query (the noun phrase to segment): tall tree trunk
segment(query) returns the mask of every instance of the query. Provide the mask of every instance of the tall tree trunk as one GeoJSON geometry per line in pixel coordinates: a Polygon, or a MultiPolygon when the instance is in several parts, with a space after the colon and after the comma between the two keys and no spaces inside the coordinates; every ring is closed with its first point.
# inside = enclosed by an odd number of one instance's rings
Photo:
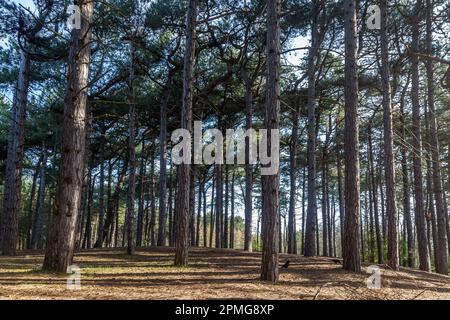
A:
{"type": "Polygon", "coordinates": [[[233,169],[231,184],[231,211],[230,230],[230,248],[234,249],[235,241],[235,189],[235,173],[233,169]]]}
{"type": "MultiPolygon", "coordinates": [[[[99,209],[98,217],[97,234],[96,239],[103,238],[103,231],[105,216],[105,207],[104,202],[105,204],[104,197],[105,197],[104,192],[105,172],[104,174],[105,169],[103,155],[100,161],[100,167],[99,188],[99,204],[98,211],[99,209]]],[[[108,181],[108,192],[110,196],[110,181],[108,181]]],[[[103,147],[101,151],[102,153],[103,151],[103,147]]]]}
{"type": "Polygon", "coordinates": [[[385,195],[383,185],[383,167],[382,163],[383,161],[383,157],[381,148],[380,148],[378,160],[379,160],[379,163],[377,163],[378,179],[378,184],[380,195],[381,212],[382,228],[383,241],[387,243],[387,224],[385,206],[385,195]]]}
{"type": "Polygon", "coordinates": [[[213,236],[214,226],[214,220],[215,222],[214,213],[214,208],[215,200],[214,202],[215,196],[216,184],[216,180],[214,172],[213,173],[212,192],[210,208],[210,230],[209,247],[213,248],[212,247],[213,236]]]}
{"type": "Polygon", "coordinates": [[[40,169],[43,164],[43,160],[45,145],[44,141],[43,144],[43,148],[42,152],[35,169],[33,176],[32,185],[31,189],[28,209],[27,226],[27,230],[26,247],[27,249],[31,249],[31,243],[33,224],[33,213],[35,208],[34,203],[36,191],[37,181],[39,175],[40,169]]]}
{"type": "Polygon", "coordinates": [[[374,218],[373,201],[373,197],[372,190],[370,186],[370,171],[369,169],[366,173],[366,193],[368,190],[369,203],[368,201],[369,213],[369,262],[374,264],[375,260],[375,242],[374,233],[375,235],[374,228],[374,218]]]}
{"type": "Polygon", "coordinates": [[[341,165],[340,148],[337,148],[337,175],[339,204],[340,226],[340,235],[341,239],[340,243],[341,247],[341,256],[343,253],[344,244],[344,240],[345,230],[344,232],[345,224],[345,207],[343,191],[342,182],[342,169],[341,165]]]}
{"type": "Polygon", "coordinates": [[[389,56],[388,21],[388,0],[381,0],[380,4],[381,18],[381,48],[382,68],[381,72],[382,76],[383,102],[384,155],[385,166],[386,199],[386,212],[388,220],[388,265],[394,270],[399,270],[399,264],[398,225],[398,217],[397,206],[395,196],[395,173],[394,166],[393,143],[392,112],[390,78],[389,71],[390,67],[389,56]]]}
{"type": "Polygon", "coordinates": [[[323,233],[322,240],[322,244],[323,256],[329,256],[328,245],[328,240],[329,236],[328,231],[328,226],[329,222],[327,218],[327,196],[326,191],[327,179],[326,168],[325,170],[326,164],[325,165],[326,157],[326,147],[324,143],[322,154],[322,203],[321,207],[322,215],[322,235],[323,233]]]}
{"type": "MultiPolygon", "coordinates": [[[[448,228],[447,229],[448,245],[449,254],[450,256],[450,213],[448,209],[447,202],[445,196],[445,190],[444,193],[444,202],[445,206],[447,209],[446,213],[447,219],[447,224],[448,228]]],[[[449,139],[448,150],[447,154],[448,158],[447,165],[447,188],[449,196],[450,194],[450,137],[449,139]]]]}
{"type": "Polygon", "coordinates": [[[159,152],[160,160],[159,197],[158,224],[158,233],[157,246],[165,246],[166,230],[166,214],[167,201],[166,197],[167,177],[167,128],[167,108],[169,101],[171,92],[173,75],[174,71],[170,70],[168,76],[164,89],[160,105],[160,148],[159,152]]]}
{"type": "MultiPolygon", "coordinates": [[[[268,0],[267,6],[267,81],[265,125],[268,133],[267,146],[267,150],[272,150],[272,143],[280,143],[272,141],[274,139],[272,130],[279,130],[280,92],[280,17],[281,4],[280,0],[268,0]]],[[[262,216],[264,229],[263,236],[263,244],[261,270],[261,280],[265,280],[277,283],[279,274],[278,261],[278,253],[279,245],[278,235],[279,231],[278,227],[279,205],[279,167],[275,174],[262,176],[263,211],[262,216]]],[[[272,160],[275,155],[271,151],[272,160]]]]}
{"type": "Polygon", "coordinates": [[[345,229],[343,255],[343,269],[359,272],[361,271],[360,242],[358,231],[360,222],[360,195],[359,160],[358,105],[358,79],[357,50],[358,46],[357,23],[356,0],[344,0],[345,18],[345,123],[345,191],[345,229]]]}
{"type": "Polygon", "coordinates": [[[92,175],[92,169],[89,169],[89,185],[88,189],[87,208],[86,222],[83,243],[82,247],[86,249],[87,249],[91,248],[92,228],[92,216],[93,194],[93,190],[95,186],[95,176],[92,175]]]}
{"type": "MultiPolygon", "coordinates": [[[[190,238],[190,246],[195,246],[195,237],[196,233],[195,224],[195,181],[197,173],[196,167],[197,166],[193,165],[191,166],[190,187],[189,205],[190,211],[190,220],[189,224],[190,238]]],[[[194,152],[194,150],[191,151],[194,152]]]]}
{"type": "Polygon", "coordinates": [[[78,4],[81,14],[81,29],[72,29],[70,45],[67,89],[64,106],[63,135],[62,139],[60,173],[53,219],[50,229],[43,266],[44,270],[60,272],[66,272],[68,266],[72,263],[75,243],[75,232],[80,204],[82,181],[84,165],[86,126],[86,106],[90,57],[91,33],[91,24],[94,1],[80,0],[78,4]]]}
{"type": "Polygon", "coordinates": [[[319,39],[317,18],[318,20],[319,7],[318,0],[313,0],[312,5],[311,46],[308,58],[308,100],[307,104],[308,114],[308,140],[307,144],[308,170],[308,191],[307,212],[305,238],[305,256],[314,256],[316,253],[316,247],[319,243],[316,243],[317,223],[317,208],[316,185],[316,158],[315,154],[316,148],[316,116],[315,112],[316,104],[316,89],[315,85],[316,79],[316,61],[318,53],[318,48],[319,39]]]}
{"type": "Polygon", "coordinates": [[[333,192],[332,197],[332,234],[333,252],[333,256],[335,257],[337,256],[336,241],[336,208],[335,195],[333,192]]]}
{"type": "Polygon", "coordinates": [[[361,211],[360,235],[361,239],[360,241],[361,245],[360,247],[361,253],[361,259],[364,263],[365,259],[365,247],[366,243],[365,236],[365,230],[364,225],[368,226],[368,215],[367,211],[368,205],[367,193],[366,191],[363,199],[364,201],[364,211],[361,211]]]}
{"type": "MultiPolygon", "coordinates": [[[[181,115],[181,128],[191,131],[192,125],[193,70],[195,51],[195,47],[197,11],[197,0],[189,0],[186,23],[186,40],[185,45],[186,47],[184,60],[182,110],[181,115]]],[[[177,212],[175,265],[178,266],[186,266],[188,263],[188,243],[189,222],[190,168],[190,164],[180,164],[179,169],[177,201],[177,212]]]]}
{"type": "Polygon", "coordinates": [[[301,254],[304,255],[305,253],[305,235],[306,215],[306,207],[305,203],[306,193],[306,166],[303,167],[302,180],[302,228],[301,247],[301,254]]]}
{"type": "Polygon", "coordinates": [[[135,47],[132,39],[130,45],[130,70],[128,87],[129,119],[128,153],[129,159],[129,175],[127,195],[126,224],[127,250],[127,254],[130,255],[133,253],[133,227],[135,200],[136,172],[135,136],[136,129],[135,124],[135,108],[134,85],[134,62],[136,54],[135,47]]]}
{"type": "Polygon", "coordinates": [[[222,169],[222,165],[217,163],[216,168],[216,200],[215,211],[216,219],[215,226],[215,248],[222,248],[222,225],[223,203],[223,188],[222,169]]]}
{"type": "Polygon", "coordinates": [[[42,235],[43,231],[43,208],[45,201],[45,189],[46,185],[45,178],[46,174],[47,156],[47,150],[43,142],[42,158],[40,167],[39,178],[39,184],[38,197],[34,216],[33,225],[32,235],[30,245],[32,249],[39,249],[43,247],[42,235]]]}
{"type": "MultiPolygon", "coordinates": [[[[331,212],[330,195],[328,179],[327,177],[327,182],[325,186],[326,201],[328,229],[328,247],[329,255],[333,257],[333,250],[334,252],[333,243],[333,235],[332,231],[333,225],[333,221],[331,218],[331,212]]],[[[329,175],[329,169],[328,164],[326,164],[325,169],[325,173],[328,178],[329,175]]]]}
{"type": "Polygon", "coordinates": [[[416,265],[415,260],[415,240],[412,221],[411,212],[411,208],[410,199],[411,197],[409,183],[408,162],[407,157],[406,122],[404,108],[404,97],[407,88],[409,84],[409,76],[408,78],[407,85],[405,85],[400,101],[401,125],[401,140],[402,138],[401,153],[402,180],[403,196],[403,211],[406,227],[407,234],[408,266],[411,268],[415,268],[416,265]]]}
{"type": "MultiPolygon", "coordinates": [[[[245,148],[246,155],[245,174],[245,184],[244,207],[245,224],[244,237],[244,250],[252,253],[252,218],[253,214],[252,203],[253,175],[253,170],[252,166],[249,162],[250,156],[250,139],[248,139],[245,148]]],[[[246,118],[246,129],[251,131],[252,127],[253,116],[252,95],[252,83],[251,79],[247,76],[245,83],[245,96],[246,118]]]]}
{"type": "Polygon", "coordinates": [[[145,182],[144,184],[146,174],[146,170],[145,139],[142,139],[142,145],[140,166],[139,177],[139,203],[137,219],[136,232],[136,247],[142,246],[143,233],[145,208],[144,209],[145,195],[145,182]]]}
{"type": "Polygon", "coordinates": [[[156,219],[156,208],[155,185],[155,164],[154,145],[152,145],[150,151],[150,192],[150,217],[149,228],[150,242],[151,246],[156,246],[156,235],[155,231],[156,219]]]}
{"type": "Polygon", "coordinates": [[[174,189],[173,182],[173,163],[172,161],[170,165],[169,184],[169,194],[168,203],[169,201],[168,208],[168,212],[169,218],[168,216],[169,232],[169,246],[173,246],[174,244],[174,223],[173,219],[174,215],[173,210],[173,193],[174,189]]]}
{"type": "MultiPolygon", "coordinates": [[[[435,114],[434,93],[434,65],[432,60],[428,59],[426,63],[427,83],[427,98],[429,111],[431,152],[433,175],[433,185],[436,208],[437,236],[438,237],[437,250],[436,254],[438,263],[436,267],[436,272],[442,274],[448,274],[448,261],[447,224],[443,200],[442,174],[440,156],[440,149],[437,131],[437,123],[435,114]]],[[[432,28],[433,10],[434,6],[432,0],[426,0],[426,9],[427,13],[426,22],[426,36],[427,52],[430,57],[433,53],[432,44],[433,31],[432,28]]]]}
{"type": "Polygon", "coordinates": [[[297,193],[296,186],[296,179],[297,163],[296,159],[297,147],[298,132],[299,116],[297,109],[292,113],[293,119],[293,126],[291,136],[291,140],[289,146],[289,161],[290,165],[289,174],[290,187],[289,204],[289,208],[287,234],[287,253],[297,254],[296,245],[296,230],[295,219],[296,193],[297,193]]]}
{"type": "Polygon", "coordinates": [[[383,263],[383,241],[380,226],[378,203],[377,188],[375,176],[375,172],[374,157],[372,139],[372,129],[369,125],[368,143],[369,153],[369,161],[370,185],[372,193],[372,200],[374,213],[375,225],[376,238],[378,263],[381,264],[383,263]]]}
{"type": "Polygon", "coordinates": [[[85,221],[87,214],[89,191],[90,168],[91,154],[90,147],[92,127],[92,118],[93,118],[90,105],[90,101],[88,99],[86,108],[87,112],[86,126],[85,145],[84,168],[80,203],[78,222],[76,226],[76,233],[77,237],[75,245],[75,249],[82,247],[83,235],[83,231],[85,231],[85,221]]]}
{"type": "MultiPolygon", "coordinates": [[[[422,166],[422,146],[420,116],[419,83],[419,63],[417,55],[411,54],[412,83],[411,88],[412,112],[412,145],[414,149],[413,156],[414,187],[415,211],[417,234],[417,240],[419,251],[419,269],[426,271],[430,271],[430,259],[428,247],[428,238],[426,230],[426,225],[423,198],[423,176],[421,168],[422,166]]],[[[419,36],[420,10],[422,10],[422,0],[417,0],[412,21],[412,32],[411,47],[414,52],[418,52],[419,40],[419,36]]]]}
{"type": "Polygon", "coordinates": [[[229,173],[228,166],[229,165],[225,166],[225,209],[224,213],[223,240],[223,248],[228,248],[229,227],[229,217],[228,213],[229,205],[229,173]]]}
{"type": "MultiPolygon", "coordinates": [[[[438,235],[437,228],[436,213],[434,203],[434,196],[432,184],[432,176],[431,161],[430,156],[428,153],[428,158],[426,162],[427,169],[426,174],[426,203],[425,208],[428,231],[429,249],[430,257],[434,257],[434,261],[435,269],[438,269],[439,262],[438,255],[438,235]]],[[[429,133],[429,126],[427,123],[426,128],[429,133]]],[[[432,152],[429,149],[429,153],[432,152]]]]}
{"type": "Polygon", "coordinates": [[[200,235],[201,219],[202,205],[204,206],[204,204],[202,204],[202,190],[203,183],[199,177],[198,201],[197,212],[196,228],[195,243],[195,244],[198,248],[200,244],[200,235]]]}
{"type": "Polygon", "coordinates": [[[206,186],[206,177],[205,180],[203,184],[202,185],[202,189],[201,191],[203,195],[203,247],[207,247],[207,194],[205,184],[206,186]]]}
{"type": "Polygon", "coordinates": [[[4,189],[4,196],[2,220],[1,226],[0,239],[1,250],[3,255],[16,255],[16,245],[18,233],[18,216],[20,211],[23,158],[24,133],[26,110],[29,83],[30,67],[30,58],[25,52],[21,51],[21,58],[17,83],[14,95],[14,99],[10,115],[9,130],[5,176],[4,189]]]}

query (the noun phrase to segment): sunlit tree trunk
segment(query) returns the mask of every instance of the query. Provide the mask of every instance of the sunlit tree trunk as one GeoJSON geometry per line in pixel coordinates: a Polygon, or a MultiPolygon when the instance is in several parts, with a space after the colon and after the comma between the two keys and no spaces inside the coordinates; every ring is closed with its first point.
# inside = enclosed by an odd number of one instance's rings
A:
{"type": "Polygon", "coordinates": [[[88,78],[90,59],[91,25],[94,1],[83,0],[78,3],[81,13],[81,29],[73,29],[71,33],[68,72],[68,80],[64,108],[63,131],[61,153],[60,175],[58,180],[56,200],[43,266],[44,270],[60,272],[66,272],[68,266],[72,263],[75,243],[75,233],[80,204],[82,181],[84,165],[86,126],[86,105],[88,85],[88,78]]]}

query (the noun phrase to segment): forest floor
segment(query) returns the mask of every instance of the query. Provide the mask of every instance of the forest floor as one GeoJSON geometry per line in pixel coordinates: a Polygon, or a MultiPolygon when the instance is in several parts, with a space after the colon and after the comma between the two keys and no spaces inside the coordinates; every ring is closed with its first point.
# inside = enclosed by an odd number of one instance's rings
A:
{"type": "Polygon", "coordinates": [[[137,250],[134,255],[128,257],[122,249],[95,249],[77,252],[73,263],[81,268],[81,290],[68,290],[67,285],[67,275],[42,273],[40,269],[43,259],[42,252],[28,251],[14,257],[0,257],[0,299],[234,299],[280,299],[284,300],[303,299],[357,299],[361,300],[374,299],[450,299],[450,277],[408,269],[402,269],[397,273],[381,265],[382,289],[367,289],[366,280],[371,275],[365,272],[368,264],[364,264],[364,272],[359,274],[344,271],[341,266],[324,257],[307,258],[300,256],[280,254],[280,264],[289,259],[291,263],[288,269],[280,269],[280,282],[274,285],[259,280],[260,262],[261,255],[257,253],[247,253],[240,250],[192,248],[190,252],[190,266],[185,268],[173,267],[174,252],[173,248],[148,248],[137,250]]]}

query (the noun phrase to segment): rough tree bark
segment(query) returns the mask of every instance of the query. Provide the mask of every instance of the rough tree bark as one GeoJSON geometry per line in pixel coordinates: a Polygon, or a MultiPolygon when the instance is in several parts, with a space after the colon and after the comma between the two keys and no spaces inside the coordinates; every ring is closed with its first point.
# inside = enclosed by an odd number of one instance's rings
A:
{"type": "Polygon", "coordinates": [[[158,234],[157,245],[161,246],[165,245],[166,231],[165,232],[167,199],[166,198],[167,176],[167,109],[171,92],[172,84],[172,80],[174,75],[172,70],[170,70],[168,76],[164,89],[160,105],[160,149],[159,151],[160,161],[159,198],[158,223],[158,234]]]}
{"type": "Polygon", "coordinates": [[[169,246],[173,246],[174,242],[174,230],[173,215],[174,217],[173,210],[173,193],[174,189],[173,184],[173,164],[172,161],[170,165],[169,182],[168,180],[169,187],[168,208],[168,214],[169,234],[169,246]]]}
{"type": "MultiPolygon", "coordinates": [[[[248,138],[245,148],[246,155],[245,174],[245,184],[244,207],[245,224],[244,237],[244,250],[252,253],[252,217],[253,213],[252,206],[253,173],[253,169],[251,164],[249,162],[249,145],[250,141],[248,138]]],[[[248,130],[252,129],[252,122],[253,114],[252,99],[253,101],[252,92],[252,82],[249,77],[246,77],[245,86],[245,96],[246,118],[246,129],[248,130]]]]}
{"type": "Polygon", "coordinates": [[[146,224],[149,228],[149,232],[146,234],[150,236],[150,246],[156,246],[156,235],[155,231],[156,221],[156,212],[155,181],[155,156],[154,145],[152,145],[150,151],[150,188],[149,192],[150,200],[150,221],[146,224]]]}
{"type": "Polygon", "coordinates": [[[79,210],[84,166],[86,126],[86,106],[90,57],[91,25],[94,1],[80,0],[78,4],[81,12],[81,29],[72,29],[71,34],[69,57],[67,90],[64,105],[64,113],[60,171],[57,187],[56,201],[49,233],[43,266],[44,270],[59,272],[66,272],[67,268],[72,262],[75,243],[75,232],[79,210]]]}
{"type": "Polygon", "coordinates": [[[146,163],[145,140],[146,139],[142,139],[142,144],[140,164],[139,179],[139,200],[137,220],[136,229],[136,247],[142,246],[144,219],[145,210],[144,206],[145,198],[145,191],[146,163]]]}
{"type": "Polygon", "coordinates": [[[321,210],[322,212],[322,244],[323,256],[329,256],[329,248],[328,243],[329,245],[328,237],[329,239],[328,227],[329,223],[327,215],[327,194],[326,190],[327,184],[326,159],[327,158],[326,151],[326,146],[324,143],[322,150],[322,188],[321,210]]]}
{"type": "Polygon", "coordinates": [[[45,190],[46,184],[45,179],[46,175],[47,155],[47,150],[43,142],[42,158],[41,165],[40,164],[39,183],[38,197],[37,201],[36,206],[33,223],[33,227],[30,245],[31,249],[39,249],[43,247],[42,235],[43,229],[43,208],[45,200],[45,190]]]}
{"type": "Polygon", "coordinates": [[[230,229],[230,248],[234,249],[235,237],[235,189],[234,191],[235,185],[235,173],[233,169],[233,171],[231,181],[231,210],[230,229]]]}
{"type": "MultiPolygon", "coordinates": [[[[411,54],[410,58],[411,62],[412,76],[411,91],[412,113],[412,145],[414,149],[413,156],[414,189],[415,207],[415,211],[417,234],[417,240],[419,251],[419,269],[426,271],[430,271],[430,258],[428,246],[428,238],[426,228],[426,224],[423,199],[423,189],[422,158],[422,138],[420,118],[419,82],[419,63],[417,55],[411,54]]],[[[422,1],[418,0],[416,3],[413,17],[411,17],[412,21],[412,32],[411,47],[414,52],[418,52],[419,38],[419,25],[420,15],[419,13],[422,8],[422,1]]]]}
{"type": "Polygon", "coordinates": [[[215,172],[216,174],[216,181],[215,216],[215,248],[222,248],[222,226],[223,204],[223,188],[222,169],[222,165],[217,163],[215,172]]]}
{"type": "Polygon", "coordinates": [[[223,248],[228,248],[229,225],[229,217],[228,213],[229,205],[229,173],[228,166],[229,165],[225,166],[225,206],[224,215],[223,236],[223,240],[222,242],[223,248]]]}
{"type": "Polygon", "coordinates": [[[410,200],[411,196],[409,184],[408,162],[407,151],[406,128],[406,117],[404,109],[404,105],[405,103],[404,99],[409,82],[409,75],[408,77],[407,84],[402,92],[400,100],[401,134],[402,143],[401,146],[401,162],[402,178],[403,200],[403,212],[406,225],[407,237],[408,263],[409,268],[415,268],[416,265],[415,260],[415,238],[413,228],[412,218],[411,213],[411,207],[410,200]]]}
{"type": "Polygon", "coordinates": [[[316,60],[318,53],[318,21],[318,1],[314,0],[312,3],[311,46],[308,58],[308,100],[307,104],[308,114],[308,140],[307,144],[308,170],[308,191],[307,212],[305,238],[305,256],[312,256],[316,255],[316,247],[319,243],[316,243],[317,221],[317,208],[316,185],[316,158],[315,154],[316,144],[316,117],[315,113],[316,101],[315,95],[316,95],[315,79],[316,69],[316,60]]]}
{"type": "MultiPolygon", "coordinates": [[[[437,252],[435,252],[437,264],[436,267],[436,272],[442,274],[448,274],[448,261],[447,224],[443,200],[442,174],[440,156],[440,149],[437,131],[437,123],[435,114],[434,91],[434,65],[433,60],[428,59],[426,63],[427,85],[427,98],[429,112],[432,167],[433,188],[435,200],[436,210],[437,236],[437,252]]],[[[433,32],[432,28],[433,10],[434,6],[431,0],[426,0],[427,13],[426,18],[426,39],[427,51],[430,56],[432,55],[432,42],[433,32]]]]}
{"type": "MultiPolygon", "coordinates": [[[[271,150],[272,138],[272,134],[271,130],[279,130],[280,92],[280,16],[281,5],[280,0],[269,0],[267,6],[267,81],[265,125],[268,131],[267,150],[271,150]]],[[[279,243],[278,234],[279,230],[278,226],[279,206],[279,169],[275,174],[262,176],[263,211],[262,212],[264,230],[263,235],[262,261],[261,270],[261,280],[265,280],[277,283],[279,274],[278,261],[278,251],[279,243]]]]}
{"type": "MultiPolygon", "coordinates": [[[[192,125],[193,70],[195,51],[195,44],[196,32],[195,30],[197,17],[197,0],[189,0],[186,23],[186,34],[185,53],[183,71],[183,89],[181,119],[181,128],[191,131],[192,125]]],[[[177,200],[176,202],[177,206],[176,235],[175,243],[176,247],[175,254],[175,266],[186,266],[188,263],[188,251],[189,213],[189,204],[190,164],[180,164],[179,169],[177,200]]]]}
{"type": "Polygon", "coordinates": [[[359,160],[359,135],[358,131],[359,127],[358,114],[358,79],[357,50],[358,46],[356,0],[344,0],[345,20],[345,138],[344,142],[345,158],[345,227],[343,257],[343,268],[350,271],[361,272],[360,240],[359,237],[360,211],[360,193],[359,160]]]}
{"type": "Polygon", "coordinates": [[[82,248],[87,249],[91,248],[92,230],[92,217],[93,195],[93,191],[95,184],[95,176],[92,175],[92,170],[90,167],[89,171],[88,188],[87,207],[87,211],[85,229],[84,237],[83,241],[82,248]]]}
{"type": "MultiPolygon", "coordinates": [[[[31,190],[30,195],[28,208],[27,227],[26,249],[31,249],[31,243],[33,224],[33,213],[35,208],[34,203],[36,191],[37,181],[42,163],[43,151],[41,155],[39,158],[38,162],[34,171],[31,190]]],[[[43,141],[43,148],[45,148],[45,144],[43,141]]]]}
{"type": "MultiPolygon", "coordinates": [[[[189,208],[190,214],[189,219],[190,246],[195,246],[195,233],[196,235],[195,226],[195,181],[197,173],[196,166],[192,164],[191,168],[190,183],[189,208]]],[[[194,151],[193,149],[192,152],[194,151]]]]}
{"type": "Polygon", "coordinates": [[[203,247],[207,247],[207,203],[206,177],[205,180],[203,184],[202,185],[202,189],[201,191],[203,195],[203,247]]]}
{"type": "Polygon", "coordinates": [[[304,255],[305,253],[305,235],[306,215],[306,207],[305,203],[306,193],[306,166],[303,167],[302,178],[302,219],[301,240],[301,254],[304,255]]]}
{"type": "Polygon", "coordinates": [[[345,224],[345,208],[343,191],[342,180],[342,172],[341,161],[340,146],[339,148],[337,144],[337,172],[338,194],[340,222],[340,234],[341,256],[343,252],[344,242],[344,238],[345,230],[344,232],[345,224]]]}
{"type": "MultiPolygon", "coordinates": [[[[105,176],[104,169],[105,171],[104,161],[103,156],[100,160],[100,167],[99,188],[99,204],[98,211],[99,209],[98,218],[97,235],[97,239],[101,237],[102,239],[104,235],[100,235],[100,233],[103,233],[103,229],[105,216],[105,207],[104,202],[105,204],[104,197],[105,197],[104,192],[104,184],[105,176]]],[[[103,148],[101,148],[101,151],[103,151],[103,148]]],[[[102,138],[104,134],[105,133],[103,133],[102,138]]]]}
{"type": "Polygon", "coordinates": [[[214,220],[215,222],[214,215],[214,208],[215,200],[214,202],[215,197],[215,193],[216,187],[215,188],[216,183],[215,180],[216,182],[214,171],[216,170],[213,170],[213,180],[211,188],[212,188],[212,193],[210,205],[210,220],[209,247],[212,247],[213,238],[214,226],[214,220]]]}
{"type": "Polygon", "coordinates": [[[10,115],[9,131],[7,151],[6,166],[4,188],[4,196],[2,220],[1,238],[0,239],[1,250],[3,255],[16,255],[16,245],[18,233],[18,215],[20,210],[21,194],[21,185],[23,161],[24,130],[30,70],[30,58],[25,52],[21,51],[21,58],[17,83],[14,95],[14,99],[10,115]]]}
{"type": "Polygon", "coordinates": [[[129,168],[128,188],[127,193],[126,223],[127,253],[130,256],[133,252],[133,227],[135,199],[136,173],[135,133],[136,129],[135,125],[136,117],[134,90],[134,65],[136,53],[133,41],[132,39],[130,42],[130,67],[128,88],[129,120],[128,146],[129,168]]]}
{"type": "Polygon", "coordinates": [[[395,196],[395,173],[394,166],[393,143],[392,113],[391,94],[391,90],[389,70],[390,69],[389,54],[388,23],[388,0],[381,0],[380,4],[381,18],[381,28],[380,33],[382,68],[381,66],[383,101],[383,118],[384,140],[384,160],[386,191],[386,213],[388,221],[388,265],[394,270],[399,270],[399,255],[398,232],[398,217],[397,206],[395,196]]]}
{"type": "Polygon", "coordinates": [[[296,182],[297,162],[296,156],[297,150],[298,129],[299,121],[299,113],[297,107],[292,113],[293,120],[292,118],[293,126],[289,146],[289,161],[290,165],[289,172],[290,189],[289,204],[288,225],[287,230],[287,252],[290,253],[297,254],[296,237],[295,212],[295,209],[297,197],[296,198],[297,192],[296,188],[297,186],[296,182]]]}
{"type": "Polygon", "coordinates": [[[369,131],[368,137],[369,159],[370,187],[371,187],[373,207],[374,213],[375,227],[377,250],[378,263],[383,263],[383,246],[381,230],[380,225],[378,205],[378,195],[375,174],[374,155],[373,151],[372,134],[372,129],[370,125],[368,129],[369,131]]]}

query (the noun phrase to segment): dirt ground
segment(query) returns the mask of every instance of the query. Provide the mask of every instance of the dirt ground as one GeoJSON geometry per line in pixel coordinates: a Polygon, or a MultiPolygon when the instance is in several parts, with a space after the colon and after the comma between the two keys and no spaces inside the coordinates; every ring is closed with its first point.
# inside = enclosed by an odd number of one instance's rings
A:
{"type": "Polygon", "coordinates": [[[347,272],[328,258],[323,257],[309,258],[292,255],[280,255],[280,262],[291,260],[289,268],[280,270],[280,281],[276,285],[260,281],[259,274],[260,254],[228,249],[190,249],[190,266],[186,268],[173,267],[173,248],[152,248],[139,250],[132,256],[128,256],[121,249],[99,249],[77,252],[74,263],[81,268],[81,289],[70,291],[67,287],[67,275],[50,274],[39,272],[43,257],[42,252],[25,252],[15,257],[0,257],[0,299],[173,299],[266,299],[283,300],[306,299],[310,300],[337,299],[450,299],[450,277],[407,269],[395,272],[382,265],[382,289],[368,289],[366,283],[369,273],[364,273],[368,265],[364,265],[364,272],[360,274],[347,272]]]}

